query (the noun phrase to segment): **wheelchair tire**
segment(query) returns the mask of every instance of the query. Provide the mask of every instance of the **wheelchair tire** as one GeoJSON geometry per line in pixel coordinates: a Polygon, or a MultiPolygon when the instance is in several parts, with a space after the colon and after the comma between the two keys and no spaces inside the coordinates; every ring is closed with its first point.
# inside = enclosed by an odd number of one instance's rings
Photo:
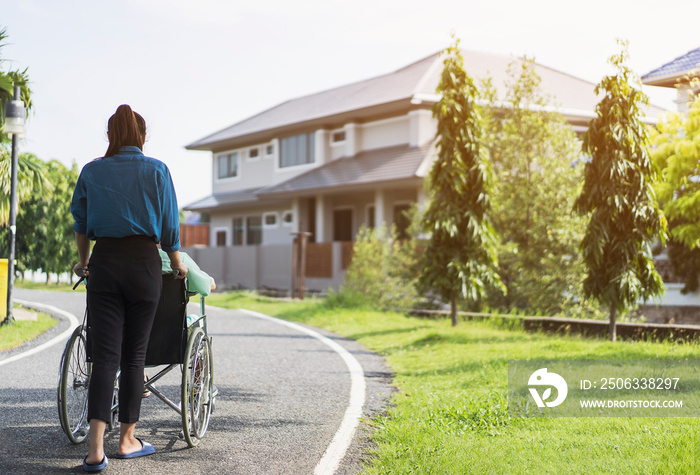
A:
{"type": "Polygon", "coordinates": [[[87,417],[88,390],[92,366],[87,360],[85,329],[83,324],[75,329],[65,346],[59,369],[59,379],[57,391],[57,399],[59,418],[62,429],[73,444],[78,444],[84,441],[88,434],[89,428],[87,417]]]}
{"type": "Polygon", "coordinates": [[[111,406],[110,420],[107,424],[107,430],[110,431],[115,428],[119,425],[118,419],[119,409],[119,400],[118,396],[119,394],[120,378],[121,370],[119,369],[116,375],[114,385],[111,406]]]}
{"type": "Polygon", "coordinates": [[[183,431],[185,439],[190,447],[196,446],[206,433],[213,405],[213,361],[210,341],[201,327],[195,327],[188,340],[183,365],[181,392],[181,409],[183,431]]]}

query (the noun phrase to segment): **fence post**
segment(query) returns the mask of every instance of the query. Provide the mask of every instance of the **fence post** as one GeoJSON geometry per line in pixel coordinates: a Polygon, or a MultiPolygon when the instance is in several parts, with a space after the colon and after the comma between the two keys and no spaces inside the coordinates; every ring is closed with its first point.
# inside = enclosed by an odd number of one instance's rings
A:
{"type": "Polygon", "coordinates": [[[293,244],[292,280],[291,296],[294,298],[296,294],[302,301],[304,297],[306,264],[306,251],[308,238],[313,235],[311,232],[299,232],[290,234],[295,237],[293,244]]]}
{"type": "MultiPolygon", "coordinates": [[[[298,245],[299,237],[295,236],[293,240],[292,251],[292,273],[291,294],[291,298],[294,300],[297,286],[298,268],[298,245]]],[[[292,235],[296,235],[293,232],[292,235]]]]}

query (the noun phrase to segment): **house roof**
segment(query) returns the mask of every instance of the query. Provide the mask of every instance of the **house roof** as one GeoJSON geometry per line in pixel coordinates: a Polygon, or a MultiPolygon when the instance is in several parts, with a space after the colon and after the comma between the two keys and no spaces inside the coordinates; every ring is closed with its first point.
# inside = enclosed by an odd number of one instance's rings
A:
{"type": "Polygon", "coordinates": [[[193,203],[184,207],[185,210],[192,211],[205,211],[216,208],[220,209],[231,208],[247,204],[254,205],[260,201],[255,193],[262,188],[259,187],[231,192],[214,194],[193,203]]]}
{"type": "Polygon", "coordinates": [[[330,189],[336,191],[374,185],[385,182],[400,183],[421,179],[424,171],[428,169],[434,158],[433,146],[413,147],[402,145],[361,152],[353,157],[338,159],[276,185],[215,194],[183,207],[189,211],[208,211],[214,209],[224,209],[245,206],[267,206],[272,203],[284,201],[287,195],[297,196],[306,192],[315,193],[330,189]]]}
{"type": "Polygon", "coordinates": [[[289,100],[204,138],[189,145],[185,148],[197,150],[211,150],[218,143],[270,130],[274,130],[290,126],[297,127],[313,121],[341,116],[345,113],[371,108],[398,101],[409,101],[416,87],[433,63],[436,55],[432,55],[391,73],[295,99],[289,100]]]}
{"type": "Polygon", "coordinates": [[[396,146],[362,152],[353,157],[347,157],[338,159],[279,184],[259,190],[256,194],[261,197],[279,197],[288,194],[297,196],[306,192],[319,192],[330,189],[337,191],[344,189],[351,189],[386,182],[399,182],[419,178],[423,163],[432,159],[433,146],[413,147],[406,145],[396,146]]]}
{"type": "Polygon", "coordinates": [[[700,48],[697,48],[682,55],[642,76],[642,81],[644,84],[668,87],[674,87],[678,79],[688,74],[693,70],[700,66],[700,48]]]}
{"type": "MultiPolygon", "coordinates": [[[[435,53],[394,72],[287,101],[212,134],[188,145],[186,149],[218,151],[266,141],[283,134],[315,128],[335,128],[352,121],[361,122],[384,116],[399,115],[416,108],[426,108],[439,99],[436,92],[443,66],[440,54],[435,53]]],[[[551,104],[557,106],[570,122],[583,124],[593,117],[593,112],[600,98],[594,94],[594,84],[590,82],[536,63],[535,69],[541,80],[542,91],[552,97],[551,104]]],[[[508,77],[508,68],[511,63],[522,59],[511,56],[482,52],[463,50],[464,68],[475,79],[492,78],[499,100],[505,99],[505,82],[508,77]]],[[[665,111],[660,108],[652,106],[647,114],[654,116],[665,111]]]]}

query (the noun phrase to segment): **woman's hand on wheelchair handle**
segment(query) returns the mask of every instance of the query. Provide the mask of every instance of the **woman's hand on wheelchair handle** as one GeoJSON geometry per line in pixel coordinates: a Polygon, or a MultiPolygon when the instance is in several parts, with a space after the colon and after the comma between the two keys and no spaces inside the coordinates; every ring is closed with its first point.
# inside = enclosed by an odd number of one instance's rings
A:
{"type": "Polygon", "coordinates": [[[171,266],[174,275],[179,279],[184,279],[189,269],[184,263],[180,262],[172,266],[171,264],[171,266]]]}
{"type": "Polygon", "coordinates": [[[84,277],[89,275],[88,267],[87,263],[78,262],[73,269],[74,273],[79,277],[84,277]]]}

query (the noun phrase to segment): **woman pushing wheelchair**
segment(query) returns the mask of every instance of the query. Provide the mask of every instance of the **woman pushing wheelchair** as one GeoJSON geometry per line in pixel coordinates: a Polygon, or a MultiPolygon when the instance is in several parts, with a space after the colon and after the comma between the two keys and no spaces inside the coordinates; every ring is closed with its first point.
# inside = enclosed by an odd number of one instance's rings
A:
{"type": "Polygon", "coordinates": [[[104,156],[87,164],[82,170],[73,195],[71,206],[80,261],[74,268],[75,273],[90,275],[87,295],[92,355],[92,372],[88,394],[88,418],[90,426],[89,452],[83,460],[83,469],[88,472],[99,472],[109,463],[104,451],[103,438],[107,422],[110,418],[115,375],[120,367],[119,408],[120,436],[116,458],[131,458],[153,454],[156,448],[134,436],[135,425],[139,418],[143,389],[144,363],[151,329],[161,294],[162,280],[162,263],[157,243],[168,256],[170,266],[179,279],[184,279],[189,269],[180,259],[179,216],[175,192],[170,172],[164,163],[144,155],[145,121],[127,105],[121,105],[108,121],[109,146],[104,156]],[[90,243],[93,239],[96,243],[90,255],[90,243]]]}

